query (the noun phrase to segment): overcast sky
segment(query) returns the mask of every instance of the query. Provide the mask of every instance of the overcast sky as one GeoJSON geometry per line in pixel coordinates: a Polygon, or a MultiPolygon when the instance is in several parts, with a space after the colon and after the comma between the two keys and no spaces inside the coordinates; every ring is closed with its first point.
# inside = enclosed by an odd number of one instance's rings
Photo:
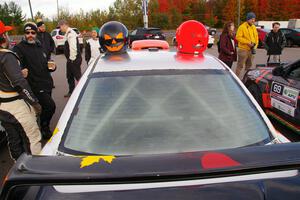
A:
{"type": "MultiPolygon", "coordinates": [[[[109,6],[112,5],[115,0],[58,0],[59,6],[60,8],[64,8],[68,9],[71,13],[78,12],[81,8],[85,11],[95,10],[97,9],[104,10],[108,9],[109,6]]],[[[57,14],[57,3],[56,5],[57,0],[31,0],[33,15],[34,15],[39,11],[45,15],[47,17],[51,18],[57,14]]],[[[29,18],[31,17],[30,12],[29,3],[28,5],[28,0],[3,0],[7,2],[12,1],[21,6],[24,15],[25,14],[28,19],[29,18]]]]}

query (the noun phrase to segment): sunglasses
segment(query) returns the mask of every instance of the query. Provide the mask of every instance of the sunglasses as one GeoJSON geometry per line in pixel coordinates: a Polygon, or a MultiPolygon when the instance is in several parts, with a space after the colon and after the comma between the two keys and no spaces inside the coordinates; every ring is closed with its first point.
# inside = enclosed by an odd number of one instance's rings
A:
{"type": "Polygon", "coordinates": [[[27,35],[30,35],[28,34],[34,35],[37,33],[33,31],[28,31],[24,33],[27,35]]]}

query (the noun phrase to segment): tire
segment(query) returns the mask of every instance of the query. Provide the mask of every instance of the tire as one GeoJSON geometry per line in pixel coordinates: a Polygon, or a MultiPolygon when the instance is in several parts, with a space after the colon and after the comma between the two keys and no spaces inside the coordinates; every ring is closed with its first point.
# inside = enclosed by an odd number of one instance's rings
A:
{"type": "Polygon", "coordinates": [[[249,91],[261,107],[262,109],[263,107],[262,94],[260,90],[257,85],[253,84],[252,84],[247,87],[249,91]]]}
{"type": "Polygon", "coordinates": [[[210,48],[214,45],[212,44],[208,44],[207,47],[210,48]]]}
{"type": "Polygon", "coordinates": [[[285,46],[289,47],[292,47],[293,45],[293,41],[289,39],[287,41],[287,45],[285,46]]]}

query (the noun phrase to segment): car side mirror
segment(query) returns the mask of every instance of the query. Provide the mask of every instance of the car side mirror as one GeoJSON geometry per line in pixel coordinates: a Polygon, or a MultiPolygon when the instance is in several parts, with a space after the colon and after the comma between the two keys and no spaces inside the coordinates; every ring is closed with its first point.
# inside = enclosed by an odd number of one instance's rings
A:
{"type": "Polygon", "coordinates": [[[285,74],[285,72],[283,66],[279,66],[277,67],[272,70],[272,74],[275,76],[284,76],[285,74]]]}

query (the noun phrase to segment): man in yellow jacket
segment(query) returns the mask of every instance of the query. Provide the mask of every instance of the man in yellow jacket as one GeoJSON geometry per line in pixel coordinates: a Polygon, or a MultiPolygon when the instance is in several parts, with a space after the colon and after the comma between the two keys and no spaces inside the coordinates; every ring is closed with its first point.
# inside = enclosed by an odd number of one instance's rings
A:
{"type": "Polygon", "coordinates": [[[236,71],[236,75],[240,78],[242,79],[244,72],[242,75],[242,71],[245,70],[245,71],[251,68],[254,56],[257,47],[259,42],[258,35],[255,25],[254,26],[256,15],[252,12],[248,12],[246,18],[247,21],[240,25],[237,31],[236,38],[238,42],[238,61],[236,71]]]}

